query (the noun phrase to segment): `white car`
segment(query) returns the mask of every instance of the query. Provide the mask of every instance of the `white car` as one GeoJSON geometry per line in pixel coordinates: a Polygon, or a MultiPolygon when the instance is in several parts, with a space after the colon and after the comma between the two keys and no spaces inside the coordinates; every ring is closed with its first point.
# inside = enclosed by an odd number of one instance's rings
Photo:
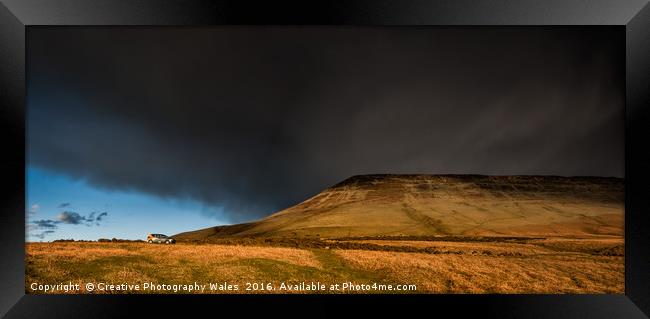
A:
{"type": "Polygon", "coordinates": [[[148,234],[147,238],[147,242],[150,243],[157,243],[174,244],[175,240],[174,239],[163,234],[148,234]]]}

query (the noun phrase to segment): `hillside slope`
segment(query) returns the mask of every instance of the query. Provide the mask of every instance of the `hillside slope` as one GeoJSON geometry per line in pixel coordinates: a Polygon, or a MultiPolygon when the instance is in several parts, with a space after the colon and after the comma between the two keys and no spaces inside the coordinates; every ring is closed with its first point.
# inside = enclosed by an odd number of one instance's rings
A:
{"type": "Polygon", "coordinates": [[[420,236],[443,235],[488,236],[572,236],[581,237],[599,235],[623,236],[624,208],[624,181],[618,178],[533,176],[428,175],[362,175],[352,177],[296,205],[254,222],[243,224],[213,227],[174,235],[179,240],[208,240],[212,238],[237,237],[321,237],[398,236],[403,235],[420,236]]]}

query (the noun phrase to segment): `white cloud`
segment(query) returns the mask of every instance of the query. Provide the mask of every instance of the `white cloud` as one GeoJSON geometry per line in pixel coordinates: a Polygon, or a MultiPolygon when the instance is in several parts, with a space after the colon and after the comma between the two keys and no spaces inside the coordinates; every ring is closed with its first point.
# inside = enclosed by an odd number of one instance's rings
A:
{"type": "Polygon", "coordinates": [[[32,205],[31,206],[29,210],[29,213],[32,214],[34,214],[38,212],[40,208],[40,205],[37,203],[32,205]]]}

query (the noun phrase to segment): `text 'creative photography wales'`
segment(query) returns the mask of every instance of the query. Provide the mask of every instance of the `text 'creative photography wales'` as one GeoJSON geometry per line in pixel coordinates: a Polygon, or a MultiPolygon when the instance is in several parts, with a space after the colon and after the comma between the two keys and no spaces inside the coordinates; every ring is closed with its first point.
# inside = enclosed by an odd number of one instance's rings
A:
{"type": "Polygon", "coordinates": [[[624,190],[625,39],[622,27],[325,27],[235,26],[194,28],[50,27],[29,28],[27,34],[27,123],[25,285],[26,294],[415,294],[624,294],[624,190]]]}

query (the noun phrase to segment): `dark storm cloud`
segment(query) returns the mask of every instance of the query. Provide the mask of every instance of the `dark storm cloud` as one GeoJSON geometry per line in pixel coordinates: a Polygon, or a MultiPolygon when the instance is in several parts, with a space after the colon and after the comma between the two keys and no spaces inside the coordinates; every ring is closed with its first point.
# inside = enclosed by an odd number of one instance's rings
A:
{"type": "Polygon", "coordinates": [[[190,198],[225,210],[227,219],[234,222],[262,216],[295,203],[351,175],[373,173],[433,173],[532,174],[623,176],[624,74],[624,40],[622,28],[370,28],[225,27],[192,29],[38,28],[29,30],[28,163],[84,179],[97,187],[144,192],[167,198],[190,198]]]}

